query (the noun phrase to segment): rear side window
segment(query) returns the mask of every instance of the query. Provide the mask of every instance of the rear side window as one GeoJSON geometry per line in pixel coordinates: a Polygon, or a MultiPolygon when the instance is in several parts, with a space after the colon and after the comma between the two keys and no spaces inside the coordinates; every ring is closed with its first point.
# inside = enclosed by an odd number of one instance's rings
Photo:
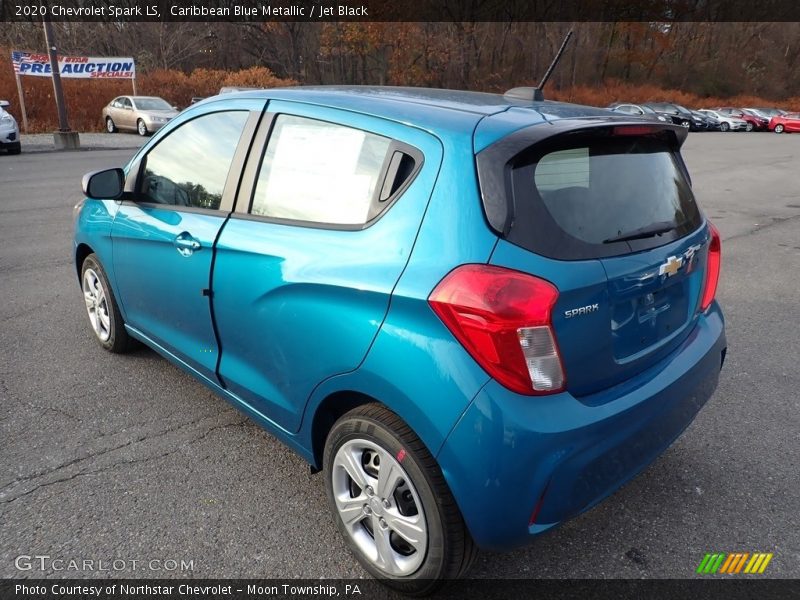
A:
{"type": "Polygon", "coordinates": [[[296,221],[343,226],[361,226],[369,221],[385,207],[382,203],[392,194],[384,194],[384,183],[395,153],[390,151],[392,139],[342,125],[292,115],[277,115],[256,184],[251,213],[259,216],[296,221]]]}
{"type": "Polygon", "coordinates": [[[659,246],[684,236],[700,226],[702,219],[679,158],[664,141],[653,137],[608,137],[527,150],[513,162],[511,181],[515,212],[515,222],[508,236],[509,240],[546,256],[562,259],[583,259],[617,255],[659,246]]]}

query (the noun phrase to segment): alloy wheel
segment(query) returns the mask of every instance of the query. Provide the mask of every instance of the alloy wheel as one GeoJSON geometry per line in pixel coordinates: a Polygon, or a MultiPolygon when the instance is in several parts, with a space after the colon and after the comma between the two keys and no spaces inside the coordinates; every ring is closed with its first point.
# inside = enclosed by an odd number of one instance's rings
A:
{"type": "Polygon", "coordinates": [[[83,279],[83,290],[85,302],[90,322],[95,333],[102,342],[106,342],[110,338],[111,332],[111,321],[108,304],[107,296],[101,280],[97,273],[93,269],[89,268],[84,272],[83,279]]]}
{"type": "Polygon", "coordinates": [[[405,576],[414,573],[424,562],[428,541],[428,527],[419,496],[409,476],[395,457],[375,443],[362,439],[352,439],[341,445],[334,458],[331,479],[336,508],[348,535],[365,556],[380,570],[391,576],[405,576]]]}

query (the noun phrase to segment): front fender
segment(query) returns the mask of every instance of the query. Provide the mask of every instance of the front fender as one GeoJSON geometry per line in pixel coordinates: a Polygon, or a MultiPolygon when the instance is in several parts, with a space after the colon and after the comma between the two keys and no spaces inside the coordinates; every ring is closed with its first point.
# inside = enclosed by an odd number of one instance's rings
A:
{"type": "MultiPolygon", "coordinates": [[[[97,256],[105,271],[115,297],[119,298],[114,276],[111,234],[112,225],[119,207],[118,202],[111,200],[99,200],[87,198],[83,202],[76,217],[72,252],[79,283],[80,279],[79,249],[83,246],[87,246],[97,256]]],[[[121,303],[119,303],[123,318],[126,319],[121,303]]]]}

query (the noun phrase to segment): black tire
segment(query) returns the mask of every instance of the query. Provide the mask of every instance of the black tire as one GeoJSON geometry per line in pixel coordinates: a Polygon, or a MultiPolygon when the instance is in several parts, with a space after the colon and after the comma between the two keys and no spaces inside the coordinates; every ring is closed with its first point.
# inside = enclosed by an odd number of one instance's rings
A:
{"type": "MultiPolygon", "coordinates": [[[[459,510],[438,465],[423,443],[401,418],[381,405],[374,403],[361,406],[345,414],[333,426],[326,441],[323,462],[326,490],[334,519],[349,548],[367,572],[384,584],[405,594],[417,596],[428,595],[442,586],[446,580],[459,577],[467,571],[477,557],[477,549],[469,533],[459,510]],[[362,442],[377,445],[392,457],[398,457],[403,478],[408,478],[422,506],[422,514],[428,535],[424,559],[414,572],[403,576],[395,576],[384,571],[360,549],[341,518],[335,498],[334,483],[334,459],[344,444],[362,442]]],[[[365,526],[359,523],[370,536],[374,537],[365,526]]],[[[357,488],[360,495],[364,492],[357,488]]]]}
{"type": "Polygon", "coordinates": [[[149,132],[147,128],[146,125],[142,119],[137,120],[137,131],[140,136],[146,136],[150,133],[149,132]]]}
{"type": "Polygon", "coordinates": [[[730,128],[730,125],[726,122],[721,122],[720,125],[720,131],[724,132],[728,132],[730,128]]]}
{"type": "MultiPolygon", "coordinates": [[[[95,328],[90,317],[90,324],[93,336],[104,349],[113,353],[127,353],[136,346],[136,341],[128,335],[116,300],[103,268],[95,254],[91,254],[85,258],[81,268],[81,290],[85,290],[87,271],[91,270],[97,277],[98,284],[102,287],[109,324],[107,329],[108,336],[105,340],[95,328]]],[[[87,302],[87,313],[89,308],[87,302]]]]}
{"type": "Polygon", "coordinates": [[[7,147],[7,151],[9,155],[19,155],[21,152],[21,143],[17,143],[17,144],[7,147]]]}
{"type": "Polygon", "coordinates": [[[747,122],[747,124],[745,130],[746,132],[750,132],[753,131],[754,127],[754,124],[751,122],[747,122]]]}
{"type": "Polygon", "coordinates": [[[107,116],[106,121],[106,131],[109,133],[116,133],[118,130],[112,118],[107,116]]]}
{"type": "Polygon", "coordinates": [[[775,126],[774,131],[775,133],[779,134],[783,133],[784,129],[784,125],[780,123],[775,126]]]}
{"type": "Polygon", "coordinates": [[[680,125],[688,130],[691,130],[691,125],[690,121],[686,120],[682,120],[684,121],[681,121],[680,125]]]}

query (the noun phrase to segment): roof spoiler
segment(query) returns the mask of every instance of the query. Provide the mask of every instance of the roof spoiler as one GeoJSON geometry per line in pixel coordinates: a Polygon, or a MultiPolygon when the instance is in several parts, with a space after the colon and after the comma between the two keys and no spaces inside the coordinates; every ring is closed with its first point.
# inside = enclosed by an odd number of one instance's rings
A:
{"type": "Polygon", "coordinates": [[[508,100],[527,101],[544,101],[543,88],[563,54],[570,39],[573,34],[573,30],[571,28],[567,33],[556,55],[539,83],[537,87],[518,87],[508,90],[504,95],[508,100]]]}

